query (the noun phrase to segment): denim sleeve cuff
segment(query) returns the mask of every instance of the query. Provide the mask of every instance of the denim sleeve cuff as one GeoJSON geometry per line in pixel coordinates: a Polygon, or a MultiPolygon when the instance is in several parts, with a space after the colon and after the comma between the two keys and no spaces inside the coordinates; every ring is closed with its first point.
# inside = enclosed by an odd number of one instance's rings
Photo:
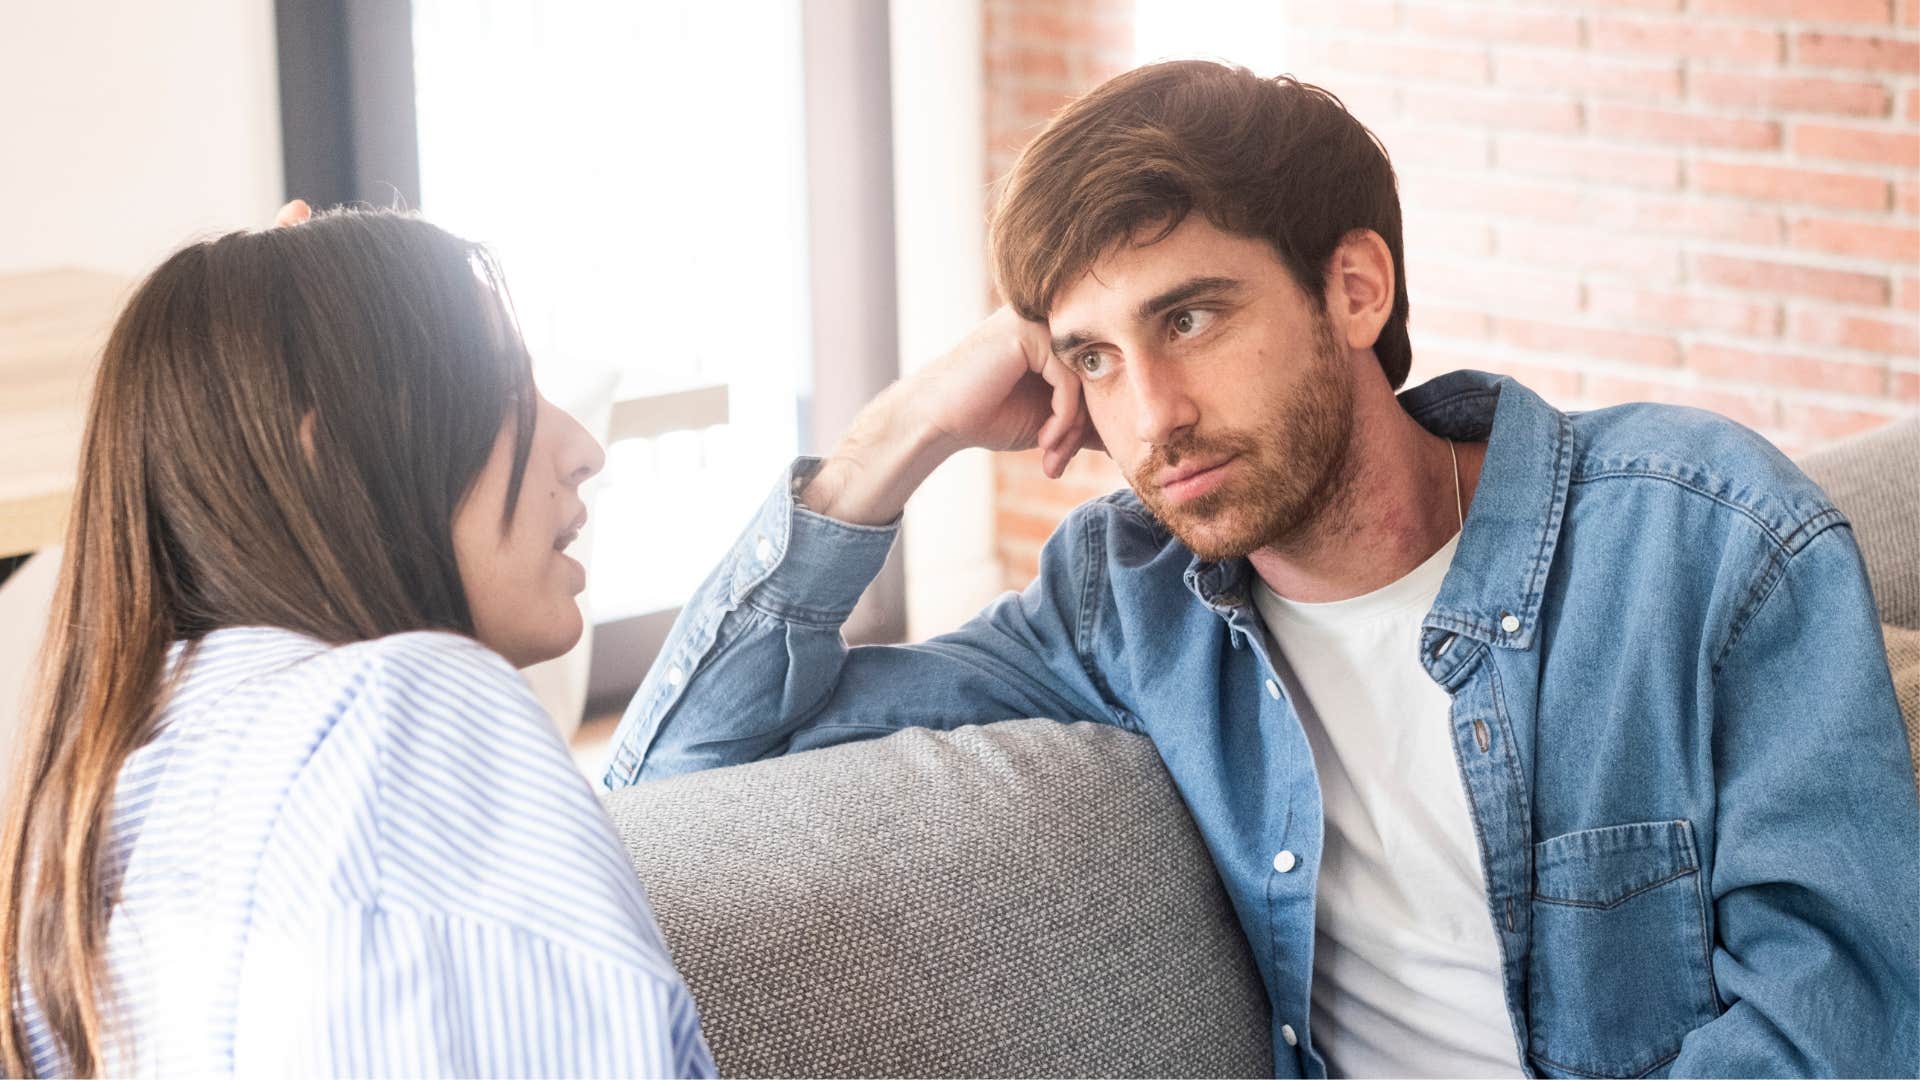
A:
{"type": "Polygon", "coordinates": [[[823,463],[818,458],[802,457],[795,461],[758,512],[751,527],[736,546],[733,562],[736,569],[734,591],[736,599],[751,598],[755,606],[781,616],[830,621],[844,620],[883,565],[898,532],[898,522],[883,526],[865,526],[843,522],[809,510],[799,502],[799,493],[823,463]]]}

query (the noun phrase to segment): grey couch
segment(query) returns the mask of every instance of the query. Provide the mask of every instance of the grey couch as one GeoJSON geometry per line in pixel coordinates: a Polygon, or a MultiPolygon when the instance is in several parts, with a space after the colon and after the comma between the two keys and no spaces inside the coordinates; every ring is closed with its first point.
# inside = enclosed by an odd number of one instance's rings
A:
{"type": "MultiPolygon", "coordinates": [[[[707,1037],[723,1074],[747,1075],[1266,1075],[1272,1070],[1264,991],[1198,832],[1148,741],[1115,728],[1027,719],[943,734],[910,730],[885,739],[638,786],[606,797],[674,956],[699,1004],[707,1037]]],[[[1803,465],[1854,521],[1880,609],[1911,742],[1920,713],[1920,418],[1810,456],[1803,465]]]]}

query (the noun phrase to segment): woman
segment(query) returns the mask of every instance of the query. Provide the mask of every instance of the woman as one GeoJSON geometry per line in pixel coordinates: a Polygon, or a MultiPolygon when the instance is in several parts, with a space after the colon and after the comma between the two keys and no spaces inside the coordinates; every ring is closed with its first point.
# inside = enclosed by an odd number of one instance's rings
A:
{"type": "Polygon", "coordinates": [[[178,252],[140,286],[113,330],[95,386],[41,695],[22,740],[1,849],[7,870],[0,966],[11,1008],[0,1046],[7,1074],[701,1074],[713,1071],[688,992],[674,970],[619,840],[515,668],[565,652],[580,636],[583,568],[563,553],[586,517],[577,489],[604,461],[592,437],[539,396],[496,269],[483,251],[417,219],[381,212],[336,212],[295,227],[231,235],[178,252]]]}

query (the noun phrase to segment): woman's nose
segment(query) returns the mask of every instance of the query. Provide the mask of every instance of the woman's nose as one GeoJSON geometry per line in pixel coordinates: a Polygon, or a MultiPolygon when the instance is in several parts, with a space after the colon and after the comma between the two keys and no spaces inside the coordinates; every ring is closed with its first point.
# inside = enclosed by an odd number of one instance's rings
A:
{"type": "Polygon", "coordinates": [[[573,467],[566,473],[569,483],[577,486],[600,472],[606,464],[606,453],[600,443],[583,427],[569,418],[574,429],[570,448],[569,463],[573,467]]]}
{"type": "Polygon", "coordinates": [[[606,463],[605,450],[593,436],[570,414],[549,402],[543,402],[550,415],[544,419],[554,425],[558,448],[557,461],[559,473],[567,484],[576,487],[601,471],[606,463]]]}

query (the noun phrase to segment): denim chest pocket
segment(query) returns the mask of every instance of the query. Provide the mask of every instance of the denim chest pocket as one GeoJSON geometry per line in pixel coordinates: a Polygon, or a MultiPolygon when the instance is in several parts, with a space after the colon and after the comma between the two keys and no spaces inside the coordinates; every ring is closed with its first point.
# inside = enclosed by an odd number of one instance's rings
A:
{"type": "Polygon", "coordinates": [[[1720,1013],[1711,974],[1707,914],[1692,826],[1683,820],[1613,826],[1569,833],[1534,844],[1533,938],[1529,960],[1530,1058],[1543,1074],[1575,1076],[1641,1076],[1659,1073],[1677,1054],[1684,1035],[1720,1013]]]}

